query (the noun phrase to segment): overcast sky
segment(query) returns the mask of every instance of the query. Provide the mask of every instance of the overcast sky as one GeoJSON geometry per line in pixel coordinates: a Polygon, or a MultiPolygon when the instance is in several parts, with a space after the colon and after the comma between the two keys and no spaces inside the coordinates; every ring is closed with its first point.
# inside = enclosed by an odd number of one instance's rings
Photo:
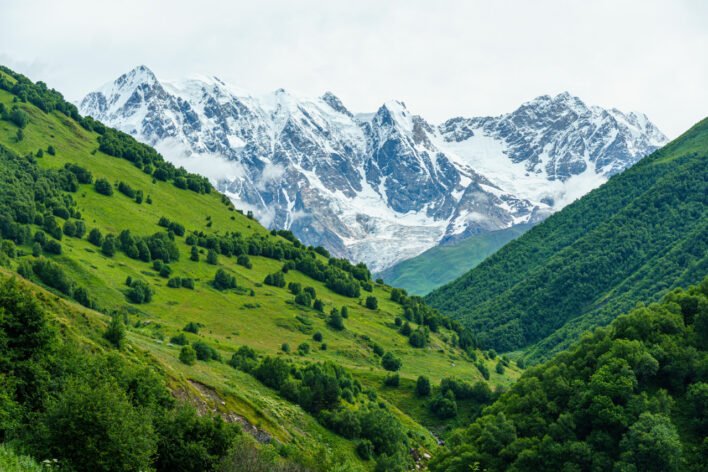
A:
{"type": "Polygon", "coordinates": [[[543,94],[554,94],[567,90],[590,104],[644,112],[672,139],[708,114],[708,0],[480,1],[341,1],[267,0],[235,1],[66,1],[0,0],[0,62],[62,91],[70,100],[78,100],[86,93],[141,63],[151,68],[161,80],[196,74],[212,75],[256,93],[282,88],[313,97],[329,90],[339,96],[347,107],[356,112],[374,111],[384,100],[402,99],[410,110],[435,123],[454,116],[494,115],[511,111],[524,101],[543,94]]]}

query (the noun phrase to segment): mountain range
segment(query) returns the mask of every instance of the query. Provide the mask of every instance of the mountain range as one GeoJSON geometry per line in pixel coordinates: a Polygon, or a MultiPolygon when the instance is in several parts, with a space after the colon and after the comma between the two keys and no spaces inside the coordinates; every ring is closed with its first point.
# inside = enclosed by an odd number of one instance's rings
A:
{"type": "Polygon", "coordinates": [[[317,98],[300,97],[282,89],[258,96],[230,85],[215,77],[197,77],[175,81],[161,81],[146,67],[141,65],[88,95],[80,102],[80,111],[157,148],[167,160],[206,175],[239,206],[252,211],[265,226],[290,230],[307,245],[322,245],[335,255],[366,263],[374,271],[380,271],[435,246],[461,240],[468,236],[541,221],[668,141],[644,114],[590,106],[568,93],[537,97],[510,113],[495,117],[455,118],[433,125],[398,101],[385,102],[375,113],[353,113],[330,91],[317,98]]]}

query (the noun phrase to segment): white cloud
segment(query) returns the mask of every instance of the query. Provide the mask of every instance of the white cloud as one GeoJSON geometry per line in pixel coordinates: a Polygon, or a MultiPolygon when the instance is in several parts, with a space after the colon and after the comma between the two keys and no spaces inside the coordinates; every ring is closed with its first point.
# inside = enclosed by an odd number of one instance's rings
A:
{"type": "Polygon", "coordinates": [[[414,111],[435,122],[457,115],[500,114],[537,95],[567,90],[596,105],[646,112],[671,138],[706,115],[708,101],[708,3],[703,0],[487,1],[362,0],[357,2],[334,2],[326,0],[216,2],[126,0],[118,2],[30,0],[19,2],[0,2],[0,61],[65,92],[73,100],[138,64],[147,64],[162,78],[177,78],[195,73],[212,74],[256,93],[283,87],[313,96],[332,89],[352,111],[374,111],[384,100],[401,99],[414,111]]]}

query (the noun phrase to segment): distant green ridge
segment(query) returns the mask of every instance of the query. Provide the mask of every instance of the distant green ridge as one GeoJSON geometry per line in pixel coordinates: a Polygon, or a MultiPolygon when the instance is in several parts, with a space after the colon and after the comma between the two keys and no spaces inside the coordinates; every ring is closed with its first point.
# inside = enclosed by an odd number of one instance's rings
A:
{"type": "Polygon", "coordinates": [[[700,122],[678,138],[535,227],[518,239],[513,241],[465,275],[429,294],[426,301],[446,314],[462,321],[476,331],[487,345],[502,352],[530,348],[529,360],[545,359],[553,353],[565,348],[585,330],[605,325],[640,301],[655,301],[672,288],[698,283],[708,272],[708,119],[700,122]]]}
{"type": "Polygon", "coordinates": [[[455,279],[475,267],[510,241],[517,238],[530,229],[533,225],[521,224],[505,229],[474,235],[448,245],[434,247],[415,257],[403,261],[379,273],[376,277],[382,277],[386,283],[393,286],[405,288],[409,293],[417,295],[425,295],[434,289],[455,279]]]}

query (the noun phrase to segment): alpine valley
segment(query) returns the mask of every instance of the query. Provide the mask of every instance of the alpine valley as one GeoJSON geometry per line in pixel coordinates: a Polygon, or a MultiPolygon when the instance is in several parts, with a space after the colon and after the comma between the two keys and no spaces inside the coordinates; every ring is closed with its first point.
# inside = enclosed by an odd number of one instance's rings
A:
{"type": "Polygon", "coordinates": [[[258,96],[232,86],[215,77],[199,77],[170,82],[159,80],[147,67],[141,65],[88,95],[80,102],[80,111],[155,147],[170,163],[205,175],[240,207],[250,209],[265,227],[291,230],[304,244],[325,246],[333,255],[364,263],[376,273],[428,249],[492,231],[538,223],[667,142],[666,137],[642,114],[590,106],[568,93],[537,97],[510,113],[495,117],[453,118],[436,125],[411,112],[401,101],[388,101],[373,113],[353,113],[330,91],[318,98],[303,98],[282,89],[258,96]]]}

